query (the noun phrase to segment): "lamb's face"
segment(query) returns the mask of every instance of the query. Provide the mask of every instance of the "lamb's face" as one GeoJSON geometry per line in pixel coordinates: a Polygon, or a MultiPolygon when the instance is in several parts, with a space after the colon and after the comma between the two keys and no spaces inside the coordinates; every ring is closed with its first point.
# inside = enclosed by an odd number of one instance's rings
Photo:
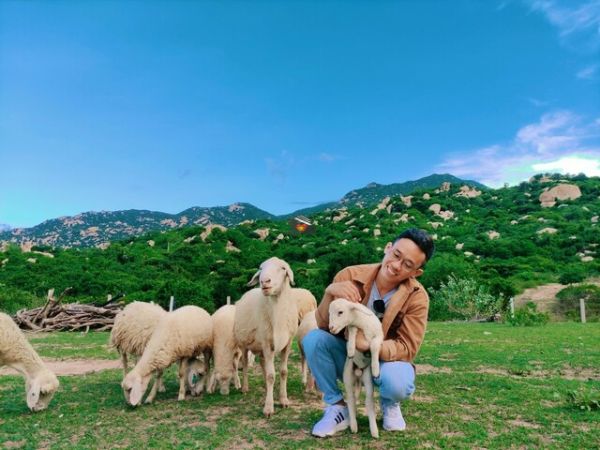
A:
{"type": "Polygon", "coordinates": [[[52,399],[55,392],[59,386],[59,382],[56,376],[51,372],[44,372],[32,379],[26,382],[27,400],[27,404],[30,410],[36,412],[46,409],[52,399]]]}
{"type": "Polygon", "coordinates": [[[351,322],[352,316],[351,312],[353,303],[346,299],[342,299],[337,299],[331,302],[329,309],[329,329],[332,334],[337,334],[351,322]]]}
{"type": "Polygon", "coordinates": [[[248,284],[249,286],[254,285],[259,282],[263,295],[268,296],[278,296],[286,285],[290,284],[293,285],[294,281],[293,273],[289,265],[284,261],[273,256],[262,263],[259,270],[248,284]]]}
{"type": "Polygon", "coordinates": [[[150,378],[150,375],[142,376],[138,373],[132,370],[124,379],[122,383],[123,392],[127,403],[132,406],[136,406],[140,404],[143,396],[148,386],[150,378]]]}

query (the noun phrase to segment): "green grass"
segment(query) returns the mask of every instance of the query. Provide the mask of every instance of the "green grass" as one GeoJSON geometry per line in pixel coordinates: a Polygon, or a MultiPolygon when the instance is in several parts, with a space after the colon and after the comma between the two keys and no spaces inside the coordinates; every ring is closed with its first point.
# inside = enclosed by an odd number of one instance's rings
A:
{"type": "MultiPolygon", "coordinates": [[[[597,448],[600,438],[600,411],[581,411],[570,402],[568,393],[583,387],[598,392],[600,384],[600,324],[557,323],[539,327],[520,328],[496,324],[449,324],[431,323],[417,362],[420,366],[414,398],[403,405],[403,412],[409,428],[403,433],[380,432],[381,438],[377,441],[370,439],[367,420],[361,407],[359,411],[359,434],[354,436],[349,432],[324,440],[310,437],[311,426],[322,415],[319,395],[303,393],[299,377],[296,353],[290,365],[289,395],[293,405],[287,409],[277,408],[274,417],[266,419],[262,417],[263,381],[258,374],[251,375],[251,392],[245,395],[234,390],[229,397],[213,394],[177,402],[177,386],[174,367],[165,376],[167,392],[159,394],[155,403],[134,409],[125,405],[120,386],[122,371],[111,370],[84,376],[61,377],[61,386],[48,410],[33,415],[26,409],[22,378],[13,376],[0,376],[0,443],[27,448],[293,448],[549,448],[597,448]]],[[[32,343],[44,357],[78,358],[116,358],[116,353],[106,347],[107,333],[54,333],[32,337],[32,343]]]]}

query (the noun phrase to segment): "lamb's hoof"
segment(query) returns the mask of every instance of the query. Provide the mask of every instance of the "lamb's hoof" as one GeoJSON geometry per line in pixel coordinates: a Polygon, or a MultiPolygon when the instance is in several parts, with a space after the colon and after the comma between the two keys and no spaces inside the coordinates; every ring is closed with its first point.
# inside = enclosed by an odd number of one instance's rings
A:
{"type": "Polygon", "coordinates": [[[379,434],[377,430],[373,431],[375,432],[371,432],[371,436],[376,439],[379,439],[379,434]]]}
{"type": "Polygon", "coordinates": [[[270,418],[274,413],[274,409],[271,405],[271,407],[264,407],[263,412],[264,416],[268,418],[270,418]]]}
{"type": "Polygon", "coordinates": [[[373,377],[375,378],[379,377],[380,374],[378,370],[377,372],[373,371],[372,374],[373,377]]]}
{"type": "Polygon", "coordinates": [[[158,392],[162,393],[166,392],[166,390],[165,386],[161,384],[158,388],[158,392]]]}
{"type": "Polygon", "coordinates": [[[185,394],[181,395],[183,394],[179,394],[178,397],[178,401],[182,401],[185,400],[185,394]]]}
{"type": "Polygon", "coordinates": [[[280,403],[283,408],[286,408],[290,406],[290,402],[288,398],[280,400],[280,403]]]}
{"type": "Polygon", "coordinates": [[[249,392],[249,388],[247,387],[242,387],[242,391],[243,393],[247,393],[249,392]]]}
{"type": "Polygon", "coordinates": [[[153,399],[147,399],[143,402],[146,404],[151,404],[153,401],[153,399]]]}
{"type": "Polygon", "coordinates": [[[353,433],[357,433],[358,430],[357,425],[358,424],[351,424],[350,429],[351,427],[351,432],[353,433]]]}

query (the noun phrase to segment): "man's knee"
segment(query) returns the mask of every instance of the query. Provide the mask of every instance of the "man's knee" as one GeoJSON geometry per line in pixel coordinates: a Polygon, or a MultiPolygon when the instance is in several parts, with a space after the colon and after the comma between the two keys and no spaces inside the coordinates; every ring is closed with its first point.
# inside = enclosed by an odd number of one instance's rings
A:
{"type": "Polygon", "coordinates": [[[322,349],[325,341],[326,341],[328,333],[326,331],[319,329],[313,329],[305,335],[302,340],[302,344],[303,350],[307,358],[309,359],[317,352],[322,349]]]}
{"type": "Polygon", "coordinates": [[[382,365],[380,380],[380,393],[383,398],[396,402],[405,400],[411,396],[415,390],[415,377],[414,368],[409,363],[401,362],[389,362],[382,365]]]}

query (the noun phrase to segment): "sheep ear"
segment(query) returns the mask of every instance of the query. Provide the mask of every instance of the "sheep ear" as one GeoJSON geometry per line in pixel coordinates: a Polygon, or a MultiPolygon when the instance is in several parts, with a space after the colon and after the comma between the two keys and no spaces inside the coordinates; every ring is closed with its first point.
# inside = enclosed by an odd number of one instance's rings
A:
{"type": "Polygon", "coordinates": [[[292,285],[295,285],[294,280],[294,276],[293,272],[291,268],[287,262],[283,262],[283,266],[286,271],[288,277],[289,277],[291,286],[292,285]]]}
{"type": "Polygon", "coordinates": [[[245,285],[249,287],[257,285],[258,283],[259,276],[260,274],[260,270],[258,270],[253,276],[250,281],[245,285]]]}
{"type": "Polygon", "coordinates": [[[40,394],[40,385],[38,381],[34,381],[31,385],[27,393],[27,404],[30,409],[32,409],[35,407],[39,400],[40,394]]]}
{"type": "Polygon", "coordinates": [[[129,400],[131,405],[135,406],[141,403],[142,395],[143,397],[142,387],[142,383],[141,379],[134,381],[130,394],[129,400]]]}

